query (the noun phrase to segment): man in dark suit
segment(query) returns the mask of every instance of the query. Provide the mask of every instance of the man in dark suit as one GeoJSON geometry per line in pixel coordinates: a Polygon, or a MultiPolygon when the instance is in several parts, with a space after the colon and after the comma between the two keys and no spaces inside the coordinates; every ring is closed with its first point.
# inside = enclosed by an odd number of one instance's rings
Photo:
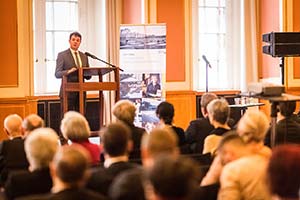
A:
{"type": "Polygon", "coordinates": [[[7,116],[4,121],[4,129],[7,134],[9,138],[9,140],[5,140],[0,143],[0,185],[3,185],[5,182],[9,173],[14,170],[18,170],[23,169],[27,170],[29,164],[26,157],[24,147],[24,141],[22,131],[22,119],[19,115],[15,114],[14,114],[7,116]]]}
{"type": "MultiPolygon", "coordinates": [[[[275,132],[276,130],[275,145],[278,145],[286,143],[293,143],[300,144],[300,128],[299,117],[296,115],[294,113],[296,109],[296,103],[295,101],[291,101],[289,102],[280,102],[278,106],[279,106],[279,110],[280,114],[279,113],[278,119],[279,119],[276,125],[275,132]]],[[[265,144],[269,146],[271,146],[271,129],[269,129],[266,136],[265,140],[265,144]]]]}
{"type": "Polygon", "coordinates": [[[49,193],[52,187],[52,181],[49,168],[49,165],[53,158],[58,148],[58,138],[57,133],[53,130],[49,128],[40,128],[33,131],[26,137],[25,144],[25,149],[26,155],[30,164],[29,171],[18,171],[10,173],[6,182],[5,187],[5,192],[7,199],[14,199],[17,197],[31,195],[36,194],[49,193]]]}
{"type": "Polygon", "coordinates": [[[104,164],[104,169],[102,166],[97,168],[92,174],[87,184],[87,187],[94,190],[98,192],[106,195],[108,191],[110,185],[116,176],[127,170],[139,167],[138,165],[133,163],[128,162],[128,154],[130,151],[132,144],[131,135],[130,137],[131,132],[129,128],[123,122],[111,123],[107,128],[106,128],[101,136],[101,140],[103,143],[105,161],[104,164]]]}
{"type": "Polygon", "coordinates": [[[103,200],[107,198],[83,187],[88,174],[88,170],[90,161],[90,157],[88,152],[84,148],[79,145],[74,144],[70,146],[66,145],[61,147],[58,151],[54,157],[53,161],[50,165],[50,167],[53,183],[52,193],[48,194],[35,196],[20,198],[20,199],[26,200],[81,200],[85,199],[90,200],[103,200]]]}
{"type": "Polygon", "coordinates": [[[210,123],[208,118],[207,105],[213,100],[219,98],[213,93],[204,93],[201,98],[200,107],[201,105],[201,110],[203,117],[192,121],[191,120],[190,124],[185,133],[186,137],[186,141],[190,146],[190,148],[191,152],[196,153],[201,153],[203,152],[204,140],[214,128],[210,123]]]}
{"type": "MultiPolygon", "coordinates": [[[[78,49],[81,43],[81,34],[77,32],[74,32],[70,34],[69,40],[70,48],[66,50],[59,53],[58,54],[56,62],[56,67],[55,74],[56,78],[61,78],[65,75],[68,75],[68,82],[77,82],[79,81],[77,72],[75,72],[78,68],[83,67],[87,67],[89,66],[88,59],[86,55],[80,51],[78,49]]],[[[73,92],[68,94],[68,110],[74,110],[79,111],[79,95],[77,92],[73,92]]],[[[62,86],[61,86],[59,95],[61,99],[61,106],[63,101],[62,90],[62,86]]],[[[89,79],[92,77],[86,76],[85,79],[89,79]]]]}

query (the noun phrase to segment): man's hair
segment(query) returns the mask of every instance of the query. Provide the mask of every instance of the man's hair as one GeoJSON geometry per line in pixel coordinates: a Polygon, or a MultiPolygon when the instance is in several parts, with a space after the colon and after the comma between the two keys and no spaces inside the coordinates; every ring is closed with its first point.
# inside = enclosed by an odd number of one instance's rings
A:
{"type": "Polygon", "coordinates": [[[182,198],[184,199],[188,197],[197,186],[197,182],[199,175],[197,167],[196,168],[197,164],[190,159],[182,157],[176,158],[164,155],[155,160],[153,167],[148,170],[147,174],[150,181],[154,189],[154,193],[164,199],[178,199],[182,198]]]}
{"type": "Polygon", "coordinates": [[[20,135],[22,134],[22,119],[19,115],[15,114],[10,114],[12,115],[8,115],[4,120],[4,127],[6,130],[11,136],[20,135]]]}
{"type": "Polygon", "coordinates": [[[277,195],[282,198],[286,198],[297,199],[299,198],[300,178],[300,145],[289,145],[283,145],[275,147],[272,154],[267,171],[269,181],[270,189],[272,194],[277,195]]]}
{"type": "Polygon", "coordinates": [[[44,168],[49,167],[49,163],[52,161],[55,154],[57,150],[59,145],[58,142],[58,136],[56,132],[52,129],[50,128],[38,128],[33,131],[26,137],[25,144],[25,149],[26,155],[31,167],[35,170],[36,169],[40,169],[44,168]]]}
{"type": "Polygon", "coordinates": [[[33,131],[35,129],[44,127],[44,120],[39,116],[35,114],[31,114],[29,115],[24,119],[22,123],[22,127],[27,131],[33,131]]]}
{"type": "Polygon", "coordinates": [[[239,120],[237,128],[238,133],[242,138],[244,142],[248,143],[253,141],[256,142],[260,142],[264,140],[266,134],[269,127],[269,122],[267,116],[262,111],[256,110],[247,110],[240,120],[239,120]]]}
{"type": "Polygon", "coordinates": [[[282,115],[286,117],[288,117],[292,116],[296,108],[296,101],[289,101],[287,102],[280,102],[279,105],[279,110],[281,114],[282,115]]]}
{"type": "Polygon", "coordinates": [[[77,142],[81,141],[84,141],[88,139],[90,135],[90,128],[88,123],[85,117],[81,114],[75,111],[69,111],[64,114],[64,117],[61,122],[61,126],[60,128],[63,135],[66,139],[71,139],[69,140],[77,142]]]}
{"type": "Polygon", "coordinates": [[[121,122],[117,122],[109,125],[105,128],[101,136],[101,140],[103,143],[104,152],[113,157],[125,155],[127,153],[128,147],[128,143],[131,138],[131,132],[127,125],[121,122]]]}
{"type": "Polygon", "coordinates": [[[228,120],[230,112],[230,109],[228,103],[225,99],[213,99],[207,106],[207,110],[210,116],[217,122],[222,123],[220,124],[225,124],[228,120]]]}
{"type": "Polygon", "coordinates": [[[218,148],[219,149],[223,148],[224,146],[225,145],[231,143],[229,144],[234,144],[236,146],[244,146],[245,144],[241,137],[239,136],[235,130],[230,130],[232,131],[229,131],[225,134],[224,135],[219,143],[218,148]]]}
{"type": "Polygon", "coordinates": [[[141,147],[147,150],[152,157],[156,157],[161,154],[172,154],[178,151],[178,139],[176,134],[166,129],[159,129],[157,128],[152,130],[149,134],[144,134],[142,138],[141,147]]]}
{"type": "Polygon", "coordinates": [[[81,38],[80,39],[80,41],[82,37],[80,33],[78,32],[72,32],[71,34],[70,32],[69,39],[70,41],[73,35],[74,36],[81,38]]]}
{"type": "Polygon", "coordinates": [[[208,104],[213,100],[216,99],[218,99],[217,95],[213,93],[205,93],[201,96],[201,100],[200,104],[202,108],[206,109],[208,104]]]}
{"type": "Polygon", "coordinates": [[[171,125],[172,121],[173,121],[174,113],[174,108],[172,104],[168,102],[164,101],[166,102],[161,102],[158,106],[156,110],[156,115],[157,113],[158,118],[163,120],[165,124],[167,124],[171,125]]]}
{"type": "Polygon", "coordinates": [[[77,181],[82,181],[85,177],[87,170],[89,167],[90,160],[90,156],[88,152],[83,147],[79,145],[74,144],[69,146],[67,145],[62,146],[58,151],[55,156],[53,160],[53,167],[55,168],[56,174],[59,179],[65,183],[72,184],[70,185],[75,185],[79,182],[77,181]]]}
{"type": "Polygon", "coordinates": [[[119,120],[124,122],[129,125],[133,125],[134,120],[136,112],[136,108],[134,104],[131,101],[127,100],[119,100],[114,106],[112,110],[113,111],[113,115],[119,120]]]}
{"type": "Polygon", "coordinates": [[[133,170],[129,170],[123,173],[116,177],[110,187],[109,192],[109,197],[113,200],[146,200],[145,191],[146,190],[145,186],[146,178],[144,174],[144,171],[135,169],[133,170]]]}

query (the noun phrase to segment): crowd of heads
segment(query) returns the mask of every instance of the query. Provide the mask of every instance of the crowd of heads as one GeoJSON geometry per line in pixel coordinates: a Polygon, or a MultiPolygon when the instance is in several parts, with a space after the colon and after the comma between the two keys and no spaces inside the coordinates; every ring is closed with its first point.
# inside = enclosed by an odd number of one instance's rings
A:
{"type": "MultiPolygon", "coordinates": [[[[216,154],[212,155],[215,161],[209,164],[209,170],[206,174],[206,180],[210,179],[213,173],[213,179],[219,186],[219,199],[223,199],[227,190],[228,172],[233,169],[238,169],[233,172],[234,181],[240,184],[239,192],[243,195],[241,191],[245,187],[239,177],[249,166],[244,164],[252,160],[254,161],[262,159],[261,163],[256,164],[261,167],[257,172],[257,177],[267,177],[263,180],[258,180],[258,189],[262,183],[269,194],[281,198],[298,199],[300,183],[300,146],[287,144],[276,147],[272,150],[264,146],[264,140],[270,127],[269,120],[264,112],[255,109],[251,109],[246,111],[233,129],[223,134],[221,139],[216,145],[216,154]],[[243,170],[236,174],[239,170],[238,165],[243,166],[243,170]]],[[[156,198],[161,199],[193,199],[199,189],[203,189],[201,181],[203,175],[201,170],[201,163],[197,162],[189,157],[181,155],[177,136],[171,128],[167,127],[158,127],[143,135],[140,142],[140,163],[144,168],[129,170],[125,173],[121,173],[113,179],[107,195],[112,199],[120,200],[131,199],[138,199],[143,200],[156,198]]],[[[93,173],[91,152],[81,143],[87,141],[91,135],[91,131],[88,122],[84,116],[74,110],[65,113],[61,122],[60,131],[65,139],[70,140],[73,144],[60,145],[58,135],[52,128],[44,128],[44,122],[38,115],[30,115],[23,119],[19,115],[13,114],[6,117],[4,121],[4,128],[10,140],[19,137],[25,138],[24,148],[29,165],[29,172],[49,168],[53,181],[53,191],[60,190],[55,186],[62,185],[66,188],[74,188],[84,187],[93,173]]],[[[136,106],[129,100],[121,100],[114,105],[112,112],[116,120],[100,130],[99,135],[101,139],[100,147],[105,159],[116,160],[125,157],[129,163],[128,157],[133,148],[132,136],[132,129],[136,112],[136,106]]],[[[219,99],[214,93],[207,93],[202,96],[201,103],[201,109],[204,118],[208,118],[210,123],[216,127],[226,124],[230,117],[230,109],[228,103],[225,99],[219,99]]],[[[157,108],[156,113],[159,119],[166,125],[173,125],[175,111],[174,106],[168,102],[162,102],[157,108]]],[[[295,102],[278,105],[281,116],[290,117],[295,109],[295,102]]],[[[251,177],[246,177],[247,180],[252,181],[251,177]]],[[[254,166],[248,170],[255,170],[254,166]]]]}

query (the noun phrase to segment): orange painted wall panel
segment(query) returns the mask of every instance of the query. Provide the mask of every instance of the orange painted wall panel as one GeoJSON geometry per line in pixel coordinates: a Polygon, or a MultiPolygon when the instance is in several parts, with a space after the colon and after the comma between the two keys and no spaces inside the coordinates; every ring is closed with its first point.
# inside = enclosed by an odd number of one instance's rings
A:
{"type": "MultiPolygon", "coordinates": [[[[268,33],[273,31],[275,32],[280,30],[280,24],[279,13],[280,15],[279,8],[280,10],[279,3],[280,0],[260,0],[259,3],[260,3],[259,8],[260,6],[259,14],[260,12],[260,32],[261,34],[268,33]]],[[[278,58],[274,58],[269,55],[265,54],[262,54],[262,45],[260,49],[259,47],[261,53],[259,53],[261,57],[261,64],[260,68],[261,70],[259,73],[260,78],[280,77],[280,70],[279,65],[280,59],[278,58]]],[[[260,44],[265,45],[267,44],[260,42],[259,41],[260,44]]],[[[260,37],[260,40],[262,40],[262,37],[260,37]]]]}
{"type": "Polygon", "coordinates": [[[185,81],[185,33],[184,4],[184,0],[157,0],[157,23],[166,23],[167,29],[167,46],[166,53],[167,51],[166,58],[166,80],[170,82],[175,81],[185,81]]]}
{"type": "Polygon", "coordinates": [[[123,0],[122,9],[122,23],[125,24],[140,24],[142,23],[141,14],[141,0],[123,0]]]}
{"type": "MultiPolygon", "coordinates": [[[[293,0],[293,31],[296,32],[300,32],[300,11],[299,13],[300,5],[300,1],[298,0],[293,0]]],[[[294,70],[293,69],[294,75],[293,73],[294,78],[299,79],[300,77],[300,59],[299,57],[295,57],[293,62],[294,70]]]]}
{"type": "Polygon", "coordinates": [[[0,69],[0,87],[4,87],[17,86],[18,84],[18,49],[17,26],[17,0],[12,0],[8,1],[0,0],[0,25],[1,29],[0,34],[0,62],[1,60],[0,69]]]}

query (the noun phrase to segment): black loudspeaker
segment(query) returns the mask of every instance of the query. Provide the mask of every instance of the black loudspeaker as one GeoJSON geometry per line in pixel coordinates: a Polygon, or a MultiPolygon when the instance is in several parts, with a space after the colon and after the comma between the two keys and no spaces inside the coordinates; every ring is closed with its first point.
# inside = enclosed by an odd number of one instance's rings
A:
{"type": "Polygon", "coordinates": [[[285,57],[294,56],[292,57],[300,56],[300,32],[270,32],[272,33],[263,34],[262,38],[263,42],[271,43],[269,45],[263,46],[263,53],[270,55],[274,57],[285,57]]]}

